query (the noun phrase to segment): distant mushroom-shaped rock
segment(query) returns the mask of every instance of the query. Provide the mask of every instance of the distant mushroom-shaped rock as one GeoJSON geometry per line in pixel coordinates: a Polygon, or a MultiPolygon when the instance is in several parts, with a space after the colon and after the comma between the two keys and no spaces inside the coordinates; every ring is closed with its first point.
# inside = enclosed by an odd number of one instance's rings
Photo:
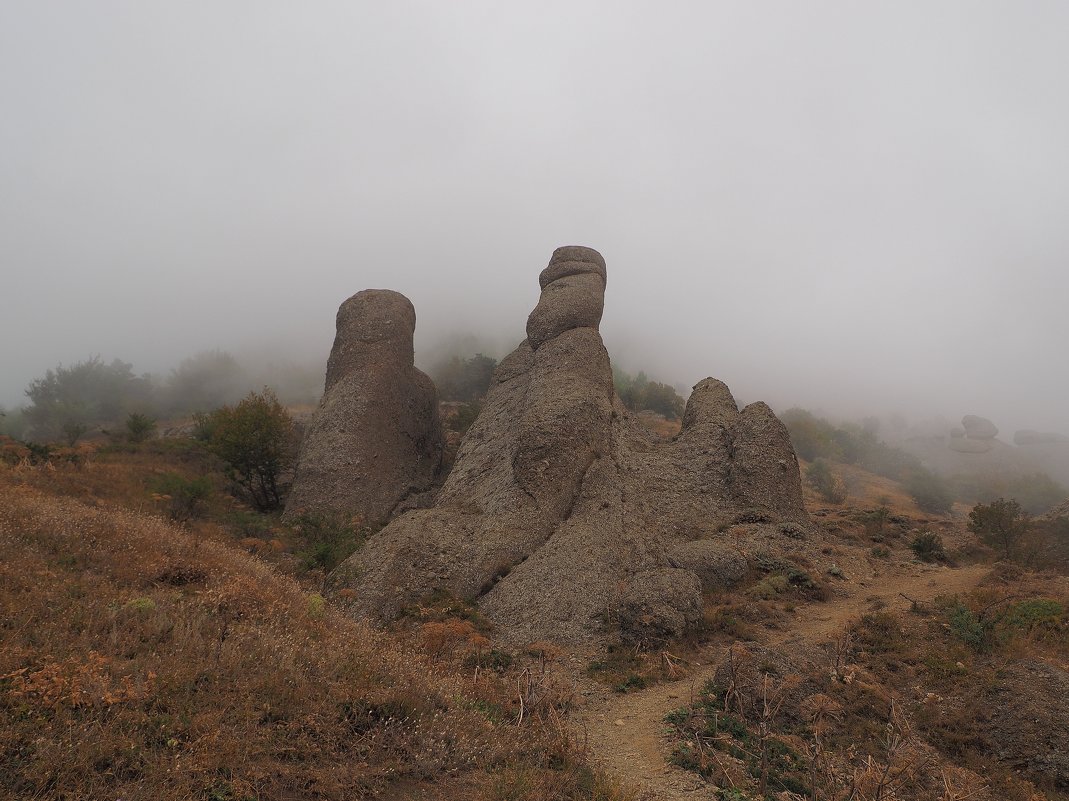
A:
{"type": "Polygon", "coordinates": [[[962,419],[962,425],[969,439],[984,440],[990,440],[996,438],[999,431],[992,421],[985,418],[973,415],[965,415],[962,419]]]}

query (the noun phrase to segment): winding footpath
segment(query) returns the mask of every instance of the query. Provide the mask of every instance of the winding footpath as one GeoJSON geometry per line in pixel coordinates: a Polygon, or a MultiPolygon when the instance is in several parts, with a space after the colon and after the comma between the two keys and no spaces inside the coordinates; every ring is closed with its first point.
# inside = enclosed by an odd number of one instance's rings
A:
{"type": "MultiPolygon", "coordinates": [[[[716,789],[698,776],[668,763],[666,759],[669,747],[664,719],[669,712],[692,701],[705,683],[713,677],[726,649],[724,645],[705,651],[702,663],[685,679],[622,695],[613,694],[599,702],[592,702],[578,717],[580,742],[584,739],[595,762],[617,780],[638,790],[638,801],[695,801],[716,798],[716,789]]],[[[786,646],[827,642],[875,604],[898,610],[909,605],[901,594],[922,602],[931,602],[936,596],[968,592],[989,573],[989,566],[975,565],[958,568],[912,566],[910,572],[890,575],[849,586],[845,595],[824,603],[814,603],[799,607],[790,630],[771,633],[761,644],[768,646],[786,646]]]]}

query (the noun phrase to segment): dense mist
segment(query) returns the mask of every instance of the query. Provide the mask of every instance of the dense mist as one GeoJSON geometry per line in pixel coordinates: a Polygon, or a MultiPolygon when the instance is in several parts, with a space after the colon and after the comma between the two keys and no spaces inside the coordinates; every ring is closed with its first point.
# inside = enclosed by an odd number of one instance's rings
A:
{"type": "Polygon", "coordinates": [[[416,347],[424,364],[448,352],[504,354],[523,338],[525,317],[538,299],[537,275],[559,244],[597,247],[609,264],[603,335],[617,364],[684,387],[709,374],[727,381],[740,401],[767,399],[778,411],[796,404],[844,417],[897,412],[913,417],[986,415],[1006,433],[1021,428],[1069,432],[1063,346],[1069,339],[1069,177],[1068,6],[1060,3],[629,3],[456,3],[7,3],[0,7],[0,405],[18,406],[29,383],[48,368],[98,355],[164,375],[192,353],[222,347],[245,361],[323,367],[339,302],[364,287],[387,287],[406,293],[417,309],[416,347]]]}

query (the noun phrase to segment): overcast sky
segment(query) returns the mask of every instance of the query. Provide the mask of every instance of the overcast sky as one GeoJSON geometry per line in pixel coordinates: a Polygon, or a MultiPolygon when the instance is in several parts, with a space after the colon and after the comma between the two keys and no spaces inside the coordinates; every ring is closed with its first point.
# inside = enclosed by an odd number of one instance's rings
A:
{"type": "Polygon", "coordinates": [[[48,367],[98,354],[159,372],[202,348],[269,351],[326,362],[337,304],[361,288],[388,287],[408,294],[418,310],[417,347],[427,350],[449,331],[474,331],[511,347],[522,339],[526,316],[537,300],[537,276],[558,244],[585,244],[604,253],[609,277],[603,332],[614,360],[677,384],[717,375],[745,402],[759,398],[850,415],[868,412],[990,416],[1003,428],[1069,429],[1069,46],[1069,2],[575,2],[61,2],[0,0],[0,404],[18,404],[26,384],[48,367]]]}

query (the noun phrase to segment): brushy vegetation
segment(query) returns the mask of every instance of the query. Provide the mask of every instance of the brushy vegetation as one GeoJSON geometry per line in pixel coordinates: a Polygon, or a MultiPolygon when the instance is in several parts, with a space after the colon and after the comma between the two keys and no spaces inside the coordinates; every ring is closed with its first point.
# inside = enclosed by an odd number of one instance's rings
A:
{"type": "Polygon", "coordinates": [[[498,366],[496,359],[478,353],[473,356],[465,358],[454,356],[438,363],[431,369],[430,374],[438,391],[440,400],[450,402],[474,403],[484,398],[490,385],[494,369],[498,366]]]}
{"type": "Polygon", "coordinates": [[[651,410],[658,413],[670,420],[681,419],[685,408],[685,402],[676,390],[670,385],[650,380],[642,370],[634,376],[618,368],[614,367],[613,372],[614,387],[624,406],[633,411],[651,410]]]}
{"type": "MultiPolygon", "coordinates": [[[[258,383],[256,374],[242,366],[230,354],[220,351],[207,351],[186,359],[166,377],[134,373],[133,365],[119,360],[106,362],[96,356],[69,366],[57,366],[32,382],[26,391],[28,403],[24,408],[0,412],[0,434],[19,439],[30,438],[41,443],[63,438],[71,447],[83,436],[97,428],[122,427],[134,415],[139,423],[153,417],[172,417],[208,412],[228,403],[236,403],[258,383]]],[[[310,403],[317,398],[322,379],[319,371],[284,365],[272,365],[270,373],[259,385],[270,384],[289,402],[310,403]]],[[[136,437],[140,433],[135,429],[129,433],[136,437]]]]}
{"type": "Polygon", "coordinates": [[[228,476],[242,488],[254,506],[261,511],[275,509],[281,506],[284,494],[283,478],[295,463],[297,445],[292,418],[271,390],[265,388],[262,393],[252,393],[234,406],[224,406],[208,415],[202,424],[207,433],[208,448],[226,464],[228,476]]]}
{"type": "Polygon", "coordinates": [[[1069,490],[1041,471],[1021,475],[994,473],[955,476],[952,481],[956,498],[973,505],[990,503],[1001,498],[1012,499],[1019,503],[1023,511],[1029,514],[1042,514],[1052,507],[1069,497],[1069,490]]]}
{"type": "Polygon", "coordinates": [[[1029,528],[1029,520],[1016,500],[998,499],[987,505],[977,505],[969,514],[969,530],[977,534],[983,542],[996,550],[1005,560],[1011,560],[1018,554],[1021,544],[1029,528]]]}
{"type": "Polygon", "coordinates": [[[89,425],[104,422],[118,422],[131,412],[145,409],[150,405],[153,391],[149,377],[134,375],[131,364],[116,360],[106,364],[97,356],[87,360],[68,367],[61,366],[48,370],[44,376],[33,381],[25,392],[31,404],[24,410],[25,417],[39,439],[56,439],[62,434],[71,445],[87,430],[89,425]]]}
{"type": "MultiPolygon", "coordinates": [[[[556,722],[563,694],[548,692],[549,679],[534,682],[520,723],[514,678],[500,679],[490,665],[503,663],[491,648],[476,649],[449,629],[466,627],[446,620],[443,645],[434,656],[372,631],[254,557],[193,531],[111,505],[96,507],[52,494],[89,480],[96,467],[74,466],[55,472],[24,468],[0,476],[0,614],[7,623],[0,632],[0,796],[9,797],[169,799],[345,799],[390,793],[394,798],[421,794],[462,799],[623,799],[623,793],[584,764],[580,750],[556,722]]],[[[147,457],[143,450],[115,454],[127,462],[147,457]]],[[[137,495],[134,485],[112,489],[137,495]]]]}
{"type": "Polygon", "coordinates": [[[188,478],[174,472],[165,472],[150,482],[154,500],[163,504],[167,510],[169,518],[176,522],[185,522],[197,517],[202,513],[212,493],[212,481],[207,475],[188,478]]]}
{"type": "Polygon", "coordinates": [[[826,460],[819,458],[806,467],[805,474],[805,481],[815,489],[820,497],[828,503],[841,504],[847,499],[847,489],[843,481],[832,472],[826,460]]]}
{"type": "Polygon", "coordinates": [[[924,562],[944,562],[947,558],[944,543],[939,535],[929,531],[918,533],[910,543],[910,548],[917,557],[924,562]]]}
{"type": "Polygon", "coordinates": [[[803,409],[793,407],[780,415],[790,433],[793,446],[800,457],[808,462],[821,459],[853,464],[878,475],[900,482],[921,509],[934,514],[949,513],[954,501],[953,489],[947,480],[924,467],[916,457],[881,441],[878,437],[874,426],[846,424],[838,426],[803,409]]]}
{"type": "Polygon", "coordinates": [[[145,414],[134,412],[128,415],[125,422],[127,439],[131,442],[138,443],[143,442],[155,434],[156,428],[156,420],[145,414]]]}

